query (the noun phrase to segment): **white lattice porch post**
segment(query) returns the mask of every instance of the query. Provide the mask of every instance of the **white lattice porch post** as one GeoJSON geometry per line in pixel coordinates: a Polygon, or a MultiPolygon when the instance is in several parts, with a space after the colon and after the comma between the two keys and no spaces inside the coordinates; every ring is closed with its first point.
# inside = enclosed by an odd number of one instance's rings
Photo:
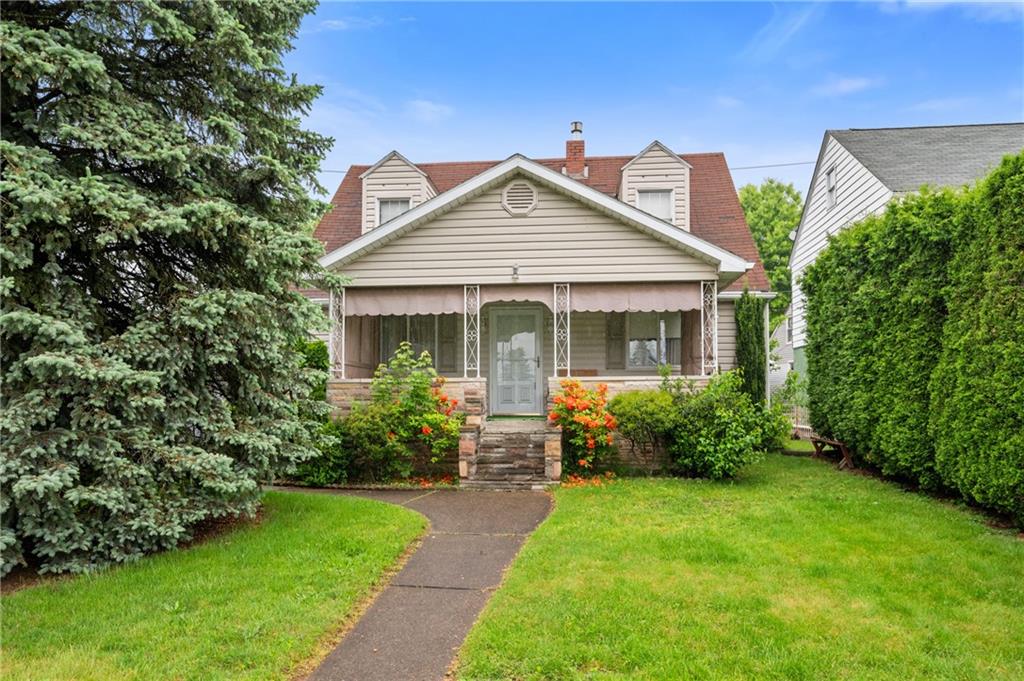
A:
{"type": "Polygon", "coordinates": [[[478,378],[480,377],[480,322],[479,318],[480,304],[480,285],[465,285],[464,290],[464,378],[473,375],[478,378]]]}
{"type": "Polygon", "coordinates": [[[717,281],[702,281],[701,327],[702,355],[701,375],[706,376],[718,372],[718,326],[717,303],[717,281]]]}
{"type": "Polygon", "coordinates": [[[332,377],[345,379],[345,288],[330,290],[329,314],[330,326],[328,350],[332,377]]]}
{"type": "Polygon", "coordinates": [[[570,362],[570,284],[554,284],[553,332],[554,348],[554,374],[556,378],[560,375],[560,371],[564,369],[565,375],[569,376],[571,371],[570,362]]]}

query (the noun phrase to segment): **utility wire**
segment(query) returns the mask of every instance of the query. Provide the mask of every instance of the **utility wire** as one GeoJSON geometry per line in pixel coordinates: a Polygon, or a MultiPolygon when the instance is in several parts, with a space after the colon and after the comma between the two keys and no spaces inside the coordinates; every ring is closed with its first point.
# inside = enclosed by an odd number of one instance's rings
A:
{"type": "Polygon", "coordinates": [[[783,167],[805,165],[810,165],[815,163],[817,161],[809,161],[805,162],[796,162],[760,165],[742,166],[730,166],[730,170],[738,170],[757,169],[768,168],[783,167]]]}

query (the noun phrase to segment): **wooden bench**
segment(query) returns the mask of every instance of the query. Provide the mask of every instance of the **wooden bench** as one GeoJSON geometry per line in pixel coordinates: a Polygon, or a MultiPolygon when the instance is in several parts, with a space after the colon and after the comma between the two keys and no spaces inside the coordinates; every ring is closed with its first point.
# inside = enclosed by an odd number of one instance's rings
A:
{"type": "Polygon", "coordinates": [[[830,447],[841,454],[841,459],[837,465],[840,470],[854,467],[853,462],[848,449],[846,445],[840,441],[830,439],[815,435],[811,435],[810,439],[815,449],[815,456],[824,457],[824,449],[826,446],[830,447]]]}

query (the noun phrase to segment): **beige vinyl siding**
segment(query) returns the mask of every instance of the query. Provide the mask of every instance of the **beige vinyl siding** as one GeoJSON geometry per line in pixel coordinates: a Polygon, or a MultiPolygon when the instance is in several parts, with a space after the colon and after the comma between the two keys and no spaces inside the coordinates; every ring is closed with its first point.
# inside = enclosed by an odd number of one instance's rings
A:
{"type": "Polygon", "coordinates": [[[353,279],[352,286],[397,286],[513,283],[513,266],[519,264],[518,283],[585,282],[686,281],[717,279],[716,267],[560,193],[538,186],[538,206],[527,216],[511,216],[501,205],[502,184],[338,269],[353,279]]]}
{"type": "Polygon", "coordinates": [[[393,156],[373,170],[362,179],[362,204],[363,210],[362,223],[364,233],[378,226],[378,200],[389,198],[409,198],[411,208],[433,197],[436,193],[427,179],[421,172],[398,157],[393,156]]]}
{"type": "Polygon", "coordinates": [[[805,346],[805,299],[799,284],[799,278],[827,244],[828,237],[845,227],[869,215],[882,212],[894,194],[830,135],[810,187],[808,200],[791,257],[793,347],[805,346]],[[835,166],[836,192],[836,205],[829,208],[826,187],[826,172],[835,166]]]}
{"type": "Polygon", "coordinates": [[[718,360],[720,371],[726,371],[736,368],[736,330],[735,303],[730,300],[718,300],[718,349],[719,353],[718,360]]]}
{"type": "Polygon", "coordinates": [[[690,231],[689,210],[689,168],[658,146],[654,146],[632,161],[622,174],[622,184],[620,192],[623,201],[634,206],[638,206],[638,190],[651,189],[669,189],[673,190],[674,208],[674,224],[686,231],[690,231]]]}

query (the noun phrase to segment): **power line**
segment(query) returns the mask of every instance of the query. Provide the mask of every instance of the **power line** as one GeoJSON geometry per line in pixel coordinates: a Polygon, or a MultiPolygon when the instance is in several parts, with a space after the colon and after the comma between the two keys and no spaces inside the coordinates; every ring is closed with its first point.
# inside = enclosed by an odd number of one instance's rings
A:
{"type": "Polygon", "coordinates": [[[795,162],[772,164],[745,166],[736,167],[735,165],[730,167],[731,170],[740,170],[757,169],[768,168],[783,167],[805,165],[810,165],[815,163],[817,161],[809,161],[805,162],[795,162]]]}

